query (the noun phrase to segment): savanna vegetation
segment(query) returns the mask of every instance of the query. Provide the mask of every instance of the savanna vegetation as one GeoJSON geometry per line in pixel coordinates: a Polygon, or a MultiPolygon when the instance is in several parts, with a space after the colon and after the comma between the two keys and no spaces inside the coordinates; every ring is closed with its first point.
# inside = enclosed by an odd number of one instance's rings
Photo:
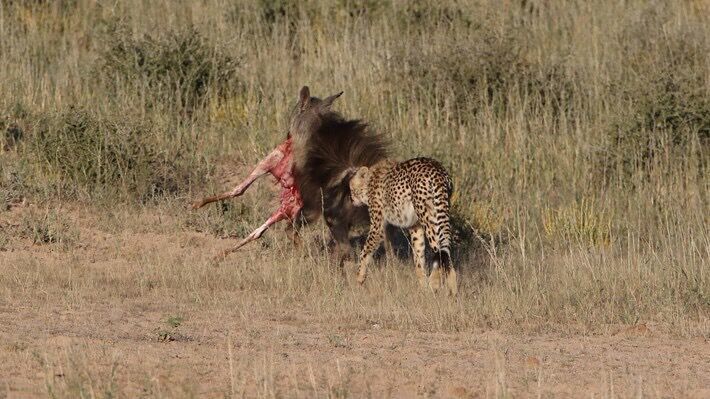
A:
{"type": "MultiPolygon", "coordinates": [[[[710,3],[702,0],[664,1],[456,1],[285,0],[173,2],[169,1],[1,0],[0,5],[0,251],[0,307],[102,312],[99,304],[132,304],[157,314],[159,326],[143,334],[161,343],[200,334],[182,332],[205,311],[213,326],[230,317],[247,323],[258,313],[294,312],[308,315],[307,321],[332,326],[369,324],[407,333],[447,334],[491,329],[508,333],[610,334],[622,326],[644,326],[678,340],[710,338],[710,205],[710,3]],[[409,259],[383,259],[362,289],[349,269],[343,273],[328,261],[322,222],[304,230],[305,246],[294,249],[278,228],[216,269],[209,260],[227,236],[241,236],[260,224],[273,207],[275,195],[264,182],[238,200],[198,211],[185,210],[190,200],[223,189],[285,136],[290,111],[302,84],[319,96],[345,91],[334,107],[348,117],[363,119],[391,139],[396,157],[432,156],[442,161],[455,179],[456,262],[463,282],[456,300],[420,291],[409,259]],[[180,322],[163,324],[179,313],[180,322]],[[237,317],[225,309],[241,308],[237,317]]],[[[119,368],[93,378],[91,350],[74,348],[69,355],[51,360],[38,348],[44,392],[56,396],[125,394],[119,368]],[[64,364],[64,382],[53,376],[55,364],[64,364]]],[[[265,371],[250,396],[303,395],[309,388],[285,386],[265,371]]],[[[223,382],[227,393],[238,396],[250,378],[235,376],[229,344],[229,373],[223,382]]],[[[181,388],[157,387],[150,381],[141,386],[148,396],[201,394],[181,388]]],[[[517,380],[511,389],[496,370],[493,396],[524,392],[517,380]]],[[[348,397],[348,383],[341,381],[320,394],[348,397]]],[[[5,352],[14,359],[30,358],[20,341],[5,352]]],[[[327,339],[337,349],[351,345],[341,332],[327,339]]]]}

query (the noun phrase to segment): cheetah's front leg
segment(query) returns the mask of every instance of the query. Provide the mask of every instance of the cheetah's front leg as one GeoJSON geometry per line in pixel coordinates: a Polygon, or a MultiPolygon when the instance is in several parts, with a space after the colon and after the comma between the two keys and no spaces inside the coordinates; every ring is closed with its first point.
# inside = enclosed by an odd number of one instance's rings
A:
{"type": "Polygon", "coordinates": [[[363,284],[365,281],[367,273],[367,268],[373,261],[373,255],[383,240],[384,228],[381,215],[375,214],[371,214],[371,227],[362,251],[361,256],[357,280],[359,284],[363,284]]]}

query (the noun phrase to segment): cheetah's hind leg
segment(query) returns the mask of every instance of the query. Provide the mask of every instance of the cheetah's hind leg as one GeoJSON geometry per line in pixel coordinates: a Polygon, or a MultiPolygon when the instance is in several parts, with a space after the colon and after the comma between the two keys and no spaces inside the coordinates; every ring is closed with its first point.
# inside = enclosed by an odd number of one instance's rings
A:
{"type": "Polygon", "coordinates": [[[441,285],[442,279],[447,288],[447,293],[452,296],[456,296],[458,291],[457,282],[457,275],[456,271],[451,263],[450,256],[447,250],[442,250],[434,253],[434,264],[430,279],[430,284],[432,284],[432,278],[436,279],[435,280],[434,284],[437,284],[437,290],[441,285]]]}
{"type": "Polygon", "coordinates": [[[409,229],[411,244],[415,266],[415,272],[420,286],[424,288],[428,287],[426,272],[425,249],[425,236],[423,227],[421,225],[417,225],[409,229]]]}
{"type": "Polygon", "coordinates": [[[432,270],[429,276],[429,286],[434,293],[438,292],[441,286],[441,282],[442,278],[441,268],[439,264],[435,262],[433,266],[432,265],[432,270]]]}
{"type": "Polygon", "coordinates": [[[456,296],[458,291],[457,277],[457,273],[453,265],[449,264],[447,269],[445,271],[445,280],[448,291],[448,294],[452,296],[456,296]]]}

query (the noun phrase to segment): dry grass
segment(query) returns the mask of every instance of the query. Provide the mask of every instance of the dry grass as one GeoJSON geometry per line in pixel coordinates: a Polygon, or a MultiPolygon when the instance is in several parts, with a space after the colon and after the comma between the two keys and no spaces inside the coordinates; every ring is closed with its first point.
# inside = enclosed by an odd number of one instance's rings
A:
{"type": "MultiPolygon", "coordinates": [[[[710,243],[707,169],[710,158],[710,8],[706,1],[604,2],[378,2],[204,1],[175,6],[172,2],[0,1],[0,93],[0,143],[0,326],[10,364],[23,364],[0,390],[0,397],[24,383],[49,396],[133,396],[138,388],[147,396],[330,396],[467,395],[508,396],[576,393],[575,384],[604,396],[651,395],[691,395],[709,371],[690,353],[710,336],[710,243]],[[288,111],[303,83],[319,96],[345,90],[337,108],[347,116],[364,118],[393,139],[399,157],[436,156],[450,169],[455,180],[454,208],[461,241],[456,251],[463,282],[456,301],[417,290],[409,260],[383,259],[363,289],[354,285],[352,276],[331,266],[322,247],[324,228],[320,223],[306,230],[307,246],[293,250],[279,231],[215,269],[208,258],[230,242],[217,237],[243,234],[267,216],[274,193],[263,183],[238,202],[189,214],[183,208],[189,199],[223,188],[283,137],[288,111]],[[392,346],[418,360],[422,355],[403,342],[447,337],[453,345],[425,344],[425,356],[457,348],[486,354],[471,367],[486,374],[480,385],[469,385],[458,364],[440,364],[453,378],[452,392],[412,388],[402,382],[417,377],[440,381],[438,374],[422,374],[403,359],[392,381],[374,376],[343,359],[345,371],[324,357],[392,346]],[[663,357],[678,355],[678,362],[614,374],[620,365],[603,359],[585,365],[609,369],[580,380],[543,378],[545,368],[563,374],[576,370],[544,345],[545,337],[586,340],[600,336],[591,346],[623,345],[615,336],[633,325],[634,343],[663,357]],[[166,344],[189,350],[191,362],[160,358],[166,344]],[[189,385],[161,373],[189,375],[186,366],[199,371],[189,385]],[[673,385],[673,375],[686,367],[692,370],[683,384],[673,385]],[[148,354],[145,366],[130,350],[132,341],[148,354]],[[516,339],[531,340],[538,353],[526,352],[516,339]],[[383,340],[362,345],[363,335],[383,340]],[[282,350],[298,359],[274,358],[282,350]],[[208,378],[200,370],[219,370],[208,378]],[[369,388],[360,377],[374,378],[369,388]],[[221,358],[200,363],[204,356],[221,358]]],[[[398,361],[378,352],[362,364],[398,361]]]]}

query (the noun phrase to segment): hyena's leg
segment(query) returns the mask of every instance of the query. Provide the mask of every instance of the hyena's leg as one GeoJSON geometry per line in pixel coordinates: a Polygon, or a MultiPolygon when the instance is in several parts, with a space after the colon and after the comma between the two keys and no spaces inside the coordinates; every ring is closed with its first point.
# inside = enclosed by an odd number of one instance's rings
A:
{"type": "Polygon", "coordinates": [[[372,213],[370,230],[362,251],[357,279],[358,283],[363,284],[366,278],[368,266],[373,262],[373,255],[374,253],[382,242],[384,233],[384,228],[381,213],[377,213],[371,206],[371,215],[372,213]]]}
{"type": "Polygon", "coordinates": [[[324,218],[332,237],[335,242],[335,249],[334,254],[339,266],[343,266],[346,259],[350,259],[352,250],[349,239],[350,221],[348,217],[349,213],[347,209],[339,209],[331,205],[324,210],[324,218]]]}
{"type": "Polygon", "coordinates": [[[411,244],[415,266],[415,270],[419,283],[423,287],[427,287],[428,283],[427,282],[425,263],[425,237],[424,228],[419,224],[409,229],[410,233],[411,244]]]}
{"type": "Polygon", "coordinates": [[[286,234],[289,238],[295,247],[299,247],[301,244],[301,239],[299,235],[299,230],[298,226],[295,225],[295,223],[289,223],[285,225],[284,230],[286,234]]]}
{"type": "Polygon", "coordinates": [[[343,266],[346,260],[351,258],[352,247],[349,241],[349,231],[350,227],[348,223],[341,221],[334,225],[330,226],[330,231],[336,244],[335,251],[335,256],[339,266],[343,266]]]}

